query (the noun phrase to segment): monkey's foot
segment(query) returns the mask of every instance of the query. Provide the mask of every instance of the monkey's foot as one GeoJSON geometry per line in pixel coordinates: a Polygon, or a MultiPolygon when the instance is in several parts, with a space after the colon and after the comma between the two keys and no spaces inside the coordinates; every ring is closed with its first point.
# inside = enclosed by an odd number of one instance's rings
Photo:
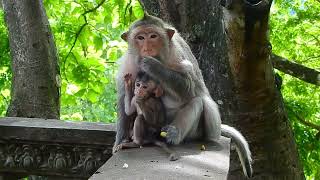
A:
{"type": "Polygon", "coordinates": [[[181,140],[179,139],[181,139],[180,136],[179,131],[175,126],[169,125],[167,126],[163,128],[162,127],[162,131],[166,131],[167,135],[166,133],[166,142],[169,144],[179,144],[181,140]]]}
{"type": "Polygon", "coordinates": [[[112,150],[112,154],[116,153],[117,151],[117,146],[113,146],[112,150]]]}
{"type": "Polygon", "coordinates": [[[123,139],[120,144],[116,145],[113,146],[112,152],[113,154],[122,149],[123,149],[123,144],[126,144],[130,142],[130,139],[128,138],[124,139],[123,139]]]}
{"type": "Polygon", "coordinates": [[[115,153],[122,149],[123,149],[123,148],[122,144],[120,144],[118,145],[113,147],[113,153],[115,153]]]}
{"type": "Polygon", "coordinates": [[[121,142],[124,143],[129,143],[131,141],[128,137],[127,139],[125,139],[121,142]]]}
{"type": "Polygon", "coordinates": [[[175,161],[179,159],[179,156],[174,153],[172,153],[171,155],[170,153],[169,160],[171,161],[175,161]]]}

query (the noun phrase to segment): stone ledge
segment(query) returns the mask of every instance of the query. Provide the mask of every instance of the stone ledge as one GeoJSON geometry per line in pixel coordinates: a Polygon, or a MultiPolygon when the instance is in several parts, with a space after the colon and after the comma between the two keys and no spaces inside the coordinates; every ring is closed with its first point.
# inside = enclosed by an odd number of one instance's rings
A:
{"type": "Polygon", "coordinates": [[[13,140],[36,141],[41,141],[61,143],[91,144],[102,145],[111,145],[114,143],[115,133],[115,125],[113,124],[94,123],[88,122],[71,121],[67,121],[51,119],[28,118],[12,117],[7,117],[3,118],[0,118],[0,138],[3,140],[13,140]]]}
{"type": "Polygon", "coordinates": [[[187,180],[213,179],[218,180],[226,180],[229,169],[230,145],[230,139],[222,137],[218,143],[212,143],[208,144],[204,143],[193,143],[170,147],[178,153],[181,157],[178,161],[169,161],[166,153],[157,147],[145,147],[141,149],[130,149],[121,151],[112,156],[89,180],[99,180],[112,179],[116,180],[119,179],[124,180],[147,179],[158,180],[162,179],[187,180]],[[202,144],[205,144],[206,150],[204,151],[200,150],[202,144]],[[128,164],[128,168],[123,168],[124,164],[128,164]]]}
{"type": "Polygon", "coordinates": [[[111,124],[95,123],[72,121],[69,122],[65,121],[50,119],[49,120],[34,118],[6,117],[0,119],[0,173],[23,174],[27,175],[31,174],[47,176],[55,176],[82,179],[86,179],[91,176],[94,172],[110,158],[115,136],[115,125],[111,124]]]}

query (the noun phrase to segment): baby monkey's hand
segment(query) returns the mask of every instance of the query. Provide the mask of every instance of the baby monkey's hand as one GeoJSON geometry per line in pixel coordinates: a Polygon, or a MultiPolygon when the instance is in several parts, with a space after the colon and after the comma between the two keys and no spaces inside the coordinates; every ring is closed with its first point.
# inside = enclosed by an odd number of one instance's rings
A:
{"type": "Polygon", "coordinates": [[[125,87],[127,89],[131,89],[132,85],[132,74],[128,73],[127,74],[126,73],[124,77],[125,87]]]}

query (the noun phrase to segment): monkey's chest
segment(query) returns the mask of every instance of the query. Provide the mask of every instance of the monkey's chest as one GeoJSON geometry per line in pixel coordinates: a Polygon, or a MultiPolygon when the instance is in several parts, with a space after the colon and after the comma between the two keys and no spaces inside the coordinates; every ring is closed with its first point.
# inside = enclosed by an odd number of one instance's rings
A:
{"type": "Polygon", "coordinates": [[[152,128],[158,129],[162,127],[165,123],[165,110],[163,106],[160,102],[161,101],[152,101],[152,103],[150,104],[146,103],[148,104],[143,106],[142,107],[138,105],[137,108],[137,113],[143,116],[144,118],[144,124],[149,127],[152,128]]]}

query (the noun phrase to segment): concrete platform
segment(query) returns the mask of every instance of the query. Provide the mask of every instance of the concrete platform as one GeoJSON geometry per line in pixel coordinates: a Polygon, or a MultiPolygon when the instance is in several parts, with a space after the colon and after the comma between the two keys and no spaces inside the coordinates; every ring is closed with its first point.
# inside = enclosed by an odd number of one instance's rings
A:
{"type": "Polygon", "coordinates": [[[176,161],[168,161],[168,155],[163,150],[157,147],[147,147],[120,151],[111,157],[89,180],[137,180],[150,180],[200,180],[205,179],[226,180],[229,169],[230,145],[230,139],[222,137],[218,143],[205,144],[206,150],[201,150],[201,145],[205,143],[194,143],[186,144],[174,147],[170,147],[180,156],[180,159],[176,161]]]}

